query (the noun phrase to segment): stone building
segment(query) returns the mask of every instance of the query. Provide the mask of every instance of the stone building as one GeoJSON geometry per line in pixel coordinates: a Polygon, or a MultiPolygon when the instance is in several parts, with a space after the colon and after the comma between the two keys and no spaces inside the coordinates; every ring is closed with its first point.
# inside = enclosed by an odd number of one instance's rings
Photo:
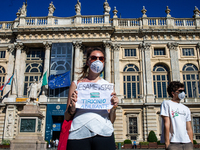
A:
{"type": "MultiPolygon", "coordinates": [[[[36,79],[38,82],[43,73],[47,71],[47,75],[58,74],[71,70],[71,76],[73,81],[79,77],[76,73],[85,61],[85,51],[87,47],[94,46],[99,46],[105,49],[106,56],[105,69],[103,76],[105,79],[115,84],[115,90],[118,95],[120,101],[117,110],[117,118],[114,124],[115,136],[116,141],[122,141],[126,139],[141,141],[146,141],[148,134],[152,129],[160,140],[161,129],[160,106],[163,100],[169,99],[166,89],[169,82],[178,80],[185,83],[186,97],[182,102],[191,109],[192,123],[194,134],[194,138],[200,143],[200,89],[199,85],[200,63],[200,12],[196,6],[194,10],[194,16],[190,18],[173,18],[170,14],[170,8],[165,8],[166,16],[157,18],[147,17],[145,6],[141,11],[142,18],[130,19],[118,18],[116,6],[110,13],[111,8],[106,0],[103,5],[104,11],[104,15],[99,15],[85,16],[81,15],[81,5],[79,0],[75,6],[76,15],[71,17],[55,17],[53,14],[55,10],[54,4],[50,2],[48,16],[44,17],[26,17],[27,5],[24,3],[21,9],[17,13],[17,18],[13,21],[0,22],[0,85],[4,84],[14,73],[14,78],[12,84],[7,86],[1,93],[0,116],[0,140],[5,139],[11,139],[15,138],[19,131],[19,118],[18,114],[22,110],[28,96],[27,87],[36,79]]],[[[62,122],[64,118],[64,114],[68,93],[68,88],[60,88],[52,90],[44,86],[38,100],[41,111],[45,117],[42,121],[42,133],[45,140],[56,139],[59,135],[59,131],[53,130],[53,126],[62,122]]]]}

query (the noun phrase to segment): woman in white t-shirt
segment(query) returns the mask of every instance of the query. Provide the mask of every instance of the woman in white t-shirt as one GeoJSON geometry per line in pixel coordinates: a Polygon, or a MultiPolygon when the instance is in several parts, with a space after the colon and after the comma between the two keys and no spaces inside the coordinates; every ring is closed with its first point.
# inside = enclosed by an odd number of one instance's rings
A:
{"type": "MultiPolygon", "coordinates": [[[[112,122],[114,123],[116,116],[116,108],[119,100],[118,99],[115,92],[112,93],[111,103],[113,106],[113,108],[109,110],[102,110],[80,109],[76,109],[77,95],[77,90],[76,92],[77,85],[81,82],[106,83],[110,83],[99,76],[103,70],[104,66],[105,56],[104,52],[100,47],[96,47],[87,49],[87,61],[81,72],[81,77],[76,81],[72,82],[69,90],[69,94],[67,104],[67,108],[65,114],[65,119],[68,120],[73,119],[69,133],[69,136],[67,144],[67,150],[105,150],[115,150],[115,145],[112,122]]],[[[77,61],[79,60],[74,60],[77,61]]]]}

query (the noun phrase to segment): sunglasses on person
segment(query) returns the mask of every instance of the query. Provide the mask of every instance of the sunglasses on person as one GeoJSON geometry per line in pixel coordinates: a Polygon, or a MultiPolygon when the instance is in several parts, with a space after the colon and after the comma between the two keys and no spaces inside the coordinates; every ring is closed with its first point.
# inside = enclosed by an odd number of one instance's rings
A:
{"type": "Polygon", "coordinates": [[[185,92],[185,90],[176,90],[180,93],[185,92]]]}
{"type": "Polygon", "coordinates": [[[103,63],[105,59],[103,56],[98,57],[96,56],[90,56],[90,61],[93,62],[97,60],[97,58],[103,63]]]}

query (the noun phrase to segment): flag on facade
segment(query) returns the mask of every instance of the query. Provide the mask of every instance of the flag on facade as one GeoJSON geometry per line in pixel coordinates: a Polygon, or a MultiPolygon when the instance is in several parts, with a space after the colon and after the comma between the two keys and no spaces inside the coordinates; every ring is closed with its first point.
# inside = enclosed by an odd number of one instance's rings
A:
{"type": "Polygon", "coordinates": [[[0,87],[0,91],[5,90],[3,89],[7,86],[5,85],[11,85],[14,74],[7,80],[7,82],[5,84],[0,87]]]}
{"type": "Polygon", "coordinates": [[[58,88],[67,87],[71,85],[70,74],[71,76],[71,71],[69,71],[67,72],[62,74],[54,75],[49,76],[48,81],[48,85],[50,89],[54,89],[58,88]]]}
{"type": "Polygon", "coordinates": [[[48,84],[47,75],[47,71],[46,71],[43,76],[42,86],[44,86],[48,84]]]}

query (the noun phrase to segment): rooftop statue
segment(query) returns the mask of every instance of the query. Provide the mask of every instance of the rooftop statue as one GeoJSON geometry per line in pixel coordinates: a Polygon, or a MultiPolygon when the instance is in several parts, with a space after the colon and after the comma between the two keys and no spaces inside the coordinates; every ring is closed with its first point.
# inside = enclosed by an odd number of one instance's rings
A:
{"type": "Polygon", "coordinates": [[[81,12],[80,14],[81,10],[81,2],[80,4],[79,0],[77,0],[77,4],[75,6],[76,15],[81,15],[81,12]]]}
{"type": "Polygon", "coordinates": [[[108,3],[107,0],[105,0],[103,7],[104,5],[104,14],[109,14],[109,13],[111,9],[111,8],[108,3]]]}
{"type": "Polygon", "coordinates": [[[22,8],[20,8],[20,17],[26,17],[27,13],[27,9],[25,8],[27,8],[27,4],[23,2],[22,8]]]}
{"type": "Polygon", "coordinates": [[[53,14],[56,8],[55,7],[53,4],[53,3],[52,1],[49,5],[48,9],[49,9],[48,17],[49,16],[53,16],[53,14]]]}
{"type": "Polygon", "coordinates": [[[36,79],[34,79],[34,81],[27,89],[27,90],[29,93],[29,99],[27,101],[28,103],[33,102],[35,102],[36,101],[41,90],[42,84],[42,80],[41,80],[37,83],[36,84],[36,79]]]}

